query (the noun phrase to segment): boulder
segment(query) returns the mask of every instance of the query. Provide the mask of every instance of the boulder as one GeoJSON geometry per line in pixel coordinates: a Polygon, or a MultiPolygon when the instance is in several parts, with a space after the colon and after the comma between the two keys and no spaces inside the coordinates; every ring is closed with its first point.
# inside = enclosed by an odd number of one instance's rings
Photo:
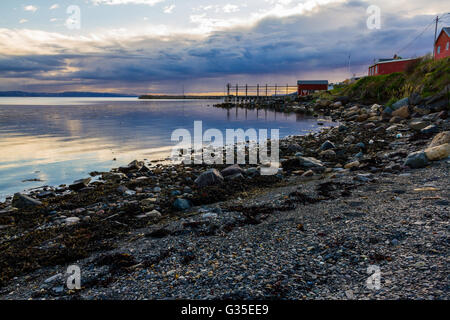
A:
{"type": "Polygon", "coordinates": [[[325,168],[322,162],[312,157],[297,157],[300,166],[306,168],[314,169],[319,170],[325,170],[325,168]]]}
{"type": "Polygon", "coordinates": [[[425,153],[426,155],[429,160],[434,161],[445,159],[450,156],[450,143],[447,143],[440,145],[425,149],[425,153]]]}
{"type": "Polygon", "coordinates": [[[431,125],[430,125],[422,129],[421,132],[422,133],[426,134],[431,133],[438,133],[439,131],[439,130],[438,126],[437,126],[433,124],[431,125]]]}
{"type": "Polygon", "coordinates": [[[179,211],[183,211],[188,209],[191,208],[191,204],[189,200],[184,199],[180,198],[179,198],[175,200],[173,204],[174,209],[179,211]]]}
{"type": "Polygon", "coordinates": [[[328,150],[322,151],[320,154],[321,157],[328,159],[332,159],[336,157],[336,155],[335,151],[334,151],[330,149],[328,150]]]}
{"type": "Polygon", "coordinates": [[[431,147],[435,147],[440,145],[450,143],[450,131],[443,131],[445,132],[441,132],[434,137],[431,142],[429,146],[431,149],[431,147]]]}
{"type": "Polygon", "coordinates": [[[207,186],[221,184],[224,180],[224,179],[220,172],[216,169],[211,169],[199,175],[199,177],[195,180],[195,184],[199,187],[202,188],[207,186]]]}
{"type": "Polygon", "coordinates": [[[400,117],[401,118],[406,119],[410,117],[409,107],[406,105],[392,112],[392,116],[400,117]]]}
{"type": "Polygon", "coordinates": [[[131,171],[139,171],[144,166],[144,162],[140,161],[134,160],[125,167],[120,167],[118,170],[123,173],[127,173],[131,171]]]}
{"type": "Polygon", "coordinates": [[[393,116],[389,121],[389,123],[398,123],[402,121],[404,119],[402,118],[397,116],[393,116]]]}
{"type": "Polygon", "coordinates": [[[430,113],[431,112],[429,108],[423,105],[418,105],[420,106],[415,106],[413,109],[414,112],[419,114],[420,115],[426,115],[430,113]]]}
{"type": "Polygon", "coordinates": [[[389,107],[386,107],[385,109],[384,107],[383,114],[391,115],[393,111],[393,109],[389,107]]]}
{"type": "Polygon", "coordinates": [[[24,195],[20,193],[15,193],[12,202],[12,206],[16,208],[20,209],[28,207],[33,207],[42,205],[42,202],[39,201],[28,196],[24,195]]]}
{"type": "Polygon", "coordinates": [[[243,174],[245,171],[237,164],[233,165],[232,165],[226,168],[221,171],[221,175],[224,177],[231,176],[237,174],[243,174]]]}
{"type": "Polygon", "coordinates": [[[410,104],[416,106],[414,105],[418,105],[422,102],[422,98],[420,94],[416,93],[412,93],[409,98],[409,102],[410,104]]]}
{"type": "Polygon", "coordinates": [[[85,178],[87,179],[82,179],[74,181],[70,186],[69,184],[69,189],[74,191],[78,191],[88,186],[91,180],[91,178],[85,178]]]}
{"type": "Polygon", "coordinates": [[[429,160],[424,151],[418,151],[408,155],[408,156],[404,163],[405,166],[409,166],[411,168],[422,168],[428,165],[429,164],[429,160]]]}
{"type": "Polygon", "coordinates": [[[419,131],[428,126],[429,124],[427,122],[423,121],[411,121],[409,125],[411,129],[416,130],[414,131],[419,131]]]}
{"type": "Polygon", "coordinates": [[[328,140],[326,141],[321,145],[320,150],[324,151],[330,149],[335,149],[335,145],[331,142],[328,140]]]}
{"type": "Polygon", "coordinates": [[[399,109],[404,106],[408,106],[409,104],[409,98],[407,97],[408,98],[404,98],[397,101],[396,103],[392,104],[391,109],[395,110],[399,109]]]}
{"type": "Polygon", "coordinates": [[[446,93],[442,92],[427,99],[426,104],[426,106],[435,112],[442,111],[446,109],[448,105],[448,101],[447,98],[446,93]]]}
{"type": "Polygon", "coordinates": [[[343,105],[341,101],[338,101],[334,103],[330,106],[333,108],[339,108],[343,106],[341,105],[343,105]]]}

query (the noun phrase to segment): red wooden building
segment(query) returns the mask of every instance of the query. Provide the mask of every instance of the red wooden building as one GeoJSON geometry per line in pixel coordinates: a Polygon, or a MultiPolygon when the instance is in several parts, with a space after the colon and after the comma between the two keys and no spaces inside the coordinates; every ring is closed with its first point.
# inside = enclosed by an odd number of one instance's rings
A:
{"type": "Polygon", "coordinates": [[[400,72],[404,71],[409,64],[414,61],[418,59],[417,58],[413,58],[411,59],[381,59],[376,63],[373,65],[369,67],[368,75],[371,76],[390,74],[396,72],[400,72]]]}
{"type": "Polygon", "coordinates": [[[319,91],[328,90],[328,80],[300,80],[297,82],[298,90],[298,95],[301,96],[306,96],[316,91],[319,91]]]}
{"type": "Polygon", "coordinates": [[[450,27],[444,27],[446,28],[442,28],[441,32],[436,40],[434,48],[434,56],[436,60],[444,58],[450,56],[450,27]]]}

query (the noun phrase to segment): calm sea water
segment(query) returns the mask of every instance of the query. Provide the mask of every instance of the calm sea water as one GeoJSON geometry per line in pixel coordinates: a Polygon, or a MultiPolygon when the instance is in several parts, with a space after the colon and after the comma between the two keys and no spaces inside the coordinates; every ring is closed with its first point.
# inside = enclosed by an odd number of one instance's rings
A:
{"type": "MultiPolygon", "coordinates": [[[[205,100],[139,100],[135,98],[0,98],[0,199],[17,192],[46,185],[61,185],[86,176],[93,171],[104,171],[126,164],[135,159],[159,160],[170,155],[171,147],[176,143],[171,141],[171,132],[178,128],[187,128],[193,135],[193,125],[195,120],[203,120],[203,129],[216,128],[225,133],[225,129],[279,129],[281,137],[296,134],[304,134],[318,129],[317,120],[293,114],[289,115],[267,111],[235,109],[228,110],[211,107],[219,101],[205,100]],[[28,181],[36,178],[41,181],[28,181]]],[[[320,120],[327,126],[333,123],[320,120]]]]}

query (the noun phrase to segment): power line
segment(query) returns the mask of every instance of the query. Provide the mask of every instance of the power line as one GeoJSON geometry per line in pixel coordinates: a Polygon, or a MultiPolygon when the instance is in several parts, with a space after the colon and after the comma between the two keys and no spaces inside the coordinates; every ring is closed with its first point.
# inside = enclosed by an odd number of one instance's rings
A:
{"type": "Polygon", "coordinates": [[[397,54],[398,54],[408,48],[419,38],[435,23],[436,18],[434,18],[423,30],[419,35],[418,35],[411,41],[406,45],[399,50],[397,50],[397,54]]]}

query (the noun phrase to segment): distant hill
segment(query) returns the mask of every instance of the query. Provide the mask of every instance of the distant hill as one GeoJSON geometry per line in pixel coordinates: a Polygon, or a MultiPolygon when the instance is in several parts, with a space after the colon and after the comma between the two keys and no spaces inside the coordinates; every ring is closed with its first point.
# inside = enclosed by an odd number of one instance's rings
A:
{"type": "Polygon", "coordinates": [[[72,92],[50,93],[30,92],[16,91],[0,91],[0,97],[136,97],[136,95],[121,94],[111,93],[85,92],[72,92]]]}

